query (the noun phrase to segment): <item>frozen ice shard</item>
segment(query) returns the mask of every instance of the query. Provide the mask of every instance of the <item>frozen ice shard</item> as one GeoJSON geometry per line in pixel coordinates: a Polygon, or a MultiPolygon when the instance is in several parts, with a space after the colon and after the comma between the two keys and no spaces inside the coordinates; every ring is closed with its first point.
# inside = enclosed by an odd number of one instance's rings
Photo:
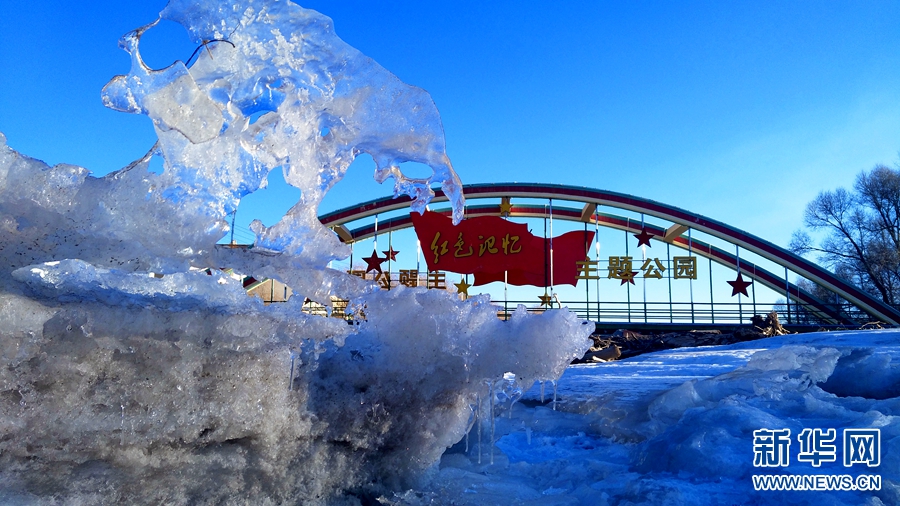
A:
{"type": "MultiPolygon", "coordinates": [[[[148,115],[154,122],[168,169],[188,181],[195,179],[244,182],[219,188],[216,196],[227,205],[259,186],[259,172],[282,168],[286,182],[302,190],[299,202],[273,230],[258,226],[259,245],[277,251],[300,252],[314,247],[300,232],[321,227],[315,223],[318,205],[327,190],[343,177],[350,163],[360,153],[369,153],[376,162],[375,179],[380,182],[393,177],[395,195],[407,194],[416,199],[413,208],[421,211],[433,196],[432,185],[440,184],[453,203],[455,221],[461,220],[463,200],[459,180],[446,155],[443,130],[437,109],[426,91],[407,84],[335,36],[330,18],[286,1],[240,2],[228,4],[171,1],[160,16],[184,24],[202,49],[190,70],[180,61],[162,70],[152,70],[143,63],[139,49],[140,37],[154,22],[123,37],[122,46],[132,55],[131,73],[114,78],[103,90],[103,102],[114,109],[148,115]],[[401,162],[425,163],[435,171],[430,178],[407,178],[400,169],[401,162]]],[[[337,249],[333,240],[323,243],[331,249],[337,249]]]]}

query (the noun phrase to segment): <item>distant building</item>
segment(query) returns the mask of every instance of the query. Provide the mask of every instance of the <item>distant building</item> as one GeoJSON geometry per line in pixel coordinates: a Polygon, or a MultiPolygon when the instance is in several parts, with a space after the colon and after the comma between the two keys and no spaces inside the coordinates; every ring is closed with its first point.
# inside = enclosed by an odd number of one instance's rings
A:
{"type": "Polygon", "coordinates": [[[292,289],[278,280],[267,278],[260,281],[248,276],[243,279],[243,285],[248,295],[260,297],[265,303],[282,302],[286,302],[292,295],[292,289]]]}

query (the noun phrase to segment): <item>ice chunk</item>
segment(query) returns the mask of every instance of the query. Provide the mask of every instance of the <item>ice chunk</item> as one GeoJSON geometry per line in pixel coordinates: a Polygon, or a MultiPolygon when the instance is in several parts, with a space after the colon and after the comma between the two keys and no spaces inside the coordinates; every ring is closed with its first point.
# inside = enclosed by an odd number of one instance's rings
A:
{"type": "Polygon", "coordinates": [[[504,376],[497,393],[497,397],[500,404],[503,408],[507,410],[508,416],[512,418],[513,406],[521,399],[523,392],[514,373],[508,372],[504,374],[504,376]]]}
{"type": "Polygon", "coordinates": [[[32,292],[45,298],[68,302],[75,301],[93,301],[113,306],[152,307],[181,311],[196,309],[218,311],[231,310],[242,307],[262,306],[258,298],[248,298],[240,282],[224,275],[219,270],[178,273],[159,278],[145,273],[130,273],[97,268],[90,264],[76,259],[61,260],[22,268],[12,272],[12,277],[29,287],[32,292]]]}
{"type": "Polygon", "coordinates": [[[52,167],[13,151],[0,133],[0,401],[6,423],[0,426],[0,501],[95,503],[224,503],[236,500],[263,503],[327,502],[355,492],[367,497],[410,484],[427,473],[447,447],[460,440],[473,424],[493,423],[482,409],[507,372],[524,389],[537,380],[553,380],[589,347],[592,327],[564,309],[531,316],[522,307],[505,323],[483,296],[462,302],[444,291],[402,288],[388,292],[325,266],[349,252],[317,219],[317,205],[360,152],[373,155],[376,181],[394,178],[394,192],[414,197],[413,209],[423,210],[439,184],[453,205],[455,221],[462,218],[461,184],[446,154],[440,117],[428,93],[403,82],[335,36],[330,19],[286,1],[171,1],[160,16],[183,23],[202,49],[193,65],[177,62],[162,70],[149,69],[140,58],[140,39],[155,21],[123,37],[122,46],[133,58],[129,74],[115,77],[102,91],[106,106],[150,117],[159,141],[133,164],[99,179],[85,169],[63,164],[52,167]],[[254,248],[217,248],[242,197],[260,188],[270,170],[279,170],[302,192],[298,203],[273,227],[256,224],[254,248]],[[287,303],[266,305],[245,294],[239,282],[217,271],[224,266],[247,275],[280,279],[296,294],[287,303]],[[350,307],[365,308],[366,319],[349,326],[344,320],[307,315],[301,309],[305,297],[327,303],[334,294],[351,300],[350,307]],[[409,179],[398,168],[406,161],[428,164],[434,171],[429,178],[409,179]],[[154,155],[165,158],[161,175],[146,170],[154,155]]]}
{"type": "Polygon", "coordinates": [[[872,349],[853,350],[838,360],[833,373],[825,382],[818,385],[824,390],[840,396],[856,396],[874,399],[887,399],[900,397],[900,364],[894,363],[890,354],[876,351],[872,349]]]}
{"type": "Polygon", "coordinates": [[[172,155],[196,149],[207,152],[211,146],[188,146],[206,141],[210,131],[220,124],[225,131],[235,130],[235,135],[223,135],[235,148],[231,157],[247,155],[270,170],[281,165],[288,183],[301,189],[301,205],[314,213],[324,193],[343,176],[351,161],[361,152],[370,154],[376,163],[375,180],[394,179],[394,194],[407,194],[416,199],[413,208],[421,211],[433,195],[431,185],[440,184],[453,203],[455,222],[462,218],[461,186],[445,152],[442,124],[433,102],[425,91],[405,84],[376,63],[337,38],[329,18],[289,2],[248,2],[227,7],[177,0],[170,3],[160,16],[184,24],[198,44],[207,45],[188,74],[180,61],[161,71],[150,70],[140,61],[139,38],[152,24],[128,34],[121,45],[133,56],[132,73],[114,78],[104,90],[104,103],[120,110],[150,114],[159,130],[175,129],[187,138],[163,133],[163,149],[172,155]],[[429,165],[434,171],[430,178],[415,179],[404,176],[398,165],[410,161],[429,165]],[[266,113],[252,124],[251,116],[266,113]]]}

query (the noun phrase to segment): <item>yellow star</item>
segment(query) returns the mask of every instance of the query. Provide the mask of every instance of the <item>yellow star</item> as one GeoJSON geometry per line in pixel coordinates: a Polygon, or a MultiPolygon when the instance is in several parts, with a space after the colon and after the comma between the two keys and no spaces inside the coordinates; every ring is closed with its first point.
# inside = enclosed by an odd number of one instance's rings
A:
{"type": "Polygon", "coordinates": [[[503,197],[499,206],[501,216],[509,216],[512,206],[511,202],[509,197],[503,197]]]}
{"type": "Polygon", "coordinates": [[[541,301],[541,306],[553,307],[552,306],[552,297],[546,293],[544,295],[538,296],[541,301]]]}
{"type": "Polygon", "coordinates": [[[468,291],[467,293],[468,288],[472,286],[473,285],[468,284],[462,277],[460,281],[460,282],[453,285],[457,287],[459,294],[463,294],[467,299],[468,296],[468,291]]]}

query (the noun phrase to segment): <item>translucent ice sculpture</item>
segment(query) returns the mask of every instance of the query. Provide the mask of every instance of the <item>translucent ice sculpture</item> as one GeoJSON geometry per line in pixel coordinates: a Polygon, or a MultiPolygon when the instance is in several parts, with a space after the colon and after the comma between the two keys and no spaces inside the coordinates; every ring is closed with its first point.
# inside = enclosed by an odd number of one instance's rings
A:
{"type": "Polygon", "coordinates": [[[227,225],[225,218],[236,208],[241,197],[261,187],[269,170],[282,168],[287,183],[301,189],[300,200],[277,225],[268,228],[258,221],[250,225],[257,236],[254,252],[290,253],[291,261],[281,262],[254,254],[219,260],[248,272],[267,266],[269,274],[327,304],[333,278],[323,274],[312,278],[295,275],[298,264],[317,267],[348,254],[334,235],[317,222],[317,208],[325,193],[343,177],[349,165],[359,153],[368,153],[376,162],[375,179],[380,182],[393,177],[395,195],[407,194],[415,199],[412,209],[421,211],[433,196],[432,185],[439,184],[453,204],[455,221],[462,219],[463,199],[460,182],[446,154],[441,119],[431,98],[425,90],[404,84],[391,73],[335,36],[330,18],[285,1],[221,3],[172,1],[160,15],[183,24],[203,49],[190,69],[180,61],[162,70],[152,70],[143,63],[139,49],[140,38],[155,22],[127,34],[120,44],[132,57],[131,73],[114,78],[103,90],[103,101],[108,107],[127,112],[147,114],[153,121],[159,138],[158,149],[165,159],[165,190],[180,207],[196,206],[217,241],[227,225]],[[431,178],[408,178],[402,174],[399,164],[410,161],[426,164],[434,170],[431,178]]]}
{"type": "Polygon", "coordinates": [[[501,322],[485,297],[462,302],[443,292],[401,288],[387,292],[325,265],[349,252],[317,219],[317,206],[359,153],[369,153],[376,162],[375,180],[394,179],[394,193],[415,197],[413,209],[424,209],[438,183],[451,200],[457,222],[462,215],[461,185],[446,154],[440,116],[426,91],[407,85],[335,36],[329,18],[286,1],[170,1],[160,16],[183,24],[201,48],[192,66],[179,62],[161,70],[150,69],[140,60],[140,37],[154,22],[125,35],[121,44],[133,57],[130,73],[116,77],[103,89],[103,103],[117,110],[148,115],[160,139],[145,157],[100,179],[73,165],[50,166],[12,151],[0,133],[0,341],[0,502],[35,502],[47,495],[73,503],[182,503],[227,501],[313,503],[365,497],[421,479],[448,446],[462,439],[474,405],[509,371],[522,389],[537,380],[552,380],[589,346],[589,327],[566,310],[535,316],[518,310],[510,322],[501,322]],[[241,198],[263,186],[268,171],[280,169],[302,197],[280,222],[269,228],[256,221],[254,249],[216,248],[241,198]],[[245,294],[240,282],[217,271],[226,266],[248,275],[277,278],[294,288],[292,302],[267,306],[245,294]],[[325,302],[337,294],[366,309],[367,320],[355,325],[302,313],[303,298],[325,302]],[[435,171],[429,179],[407,178],[398,168],[406,160],[427,164],[435,171]],[[147,171],[150,157],[164,157],[163,174],[147,171]]]}

